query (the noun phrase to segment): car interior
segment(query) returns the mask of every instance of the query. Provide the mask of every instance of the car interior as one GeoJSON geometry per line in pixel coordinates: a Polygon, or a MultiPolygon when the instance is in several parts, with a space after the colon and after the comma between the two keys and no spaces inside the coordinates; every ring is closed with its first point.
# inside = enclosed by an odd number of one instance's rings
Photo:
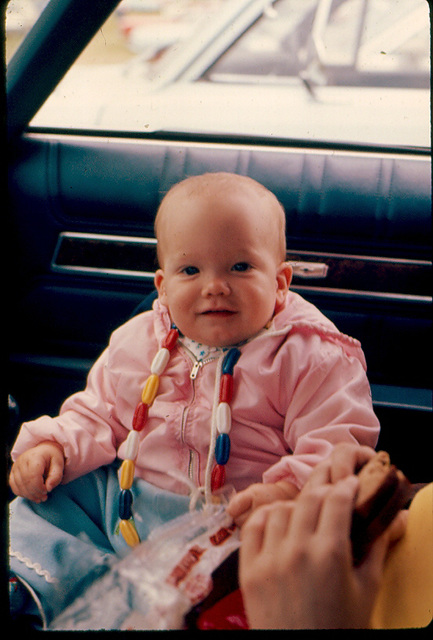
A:
{"type": "Polygon", "coordinates": [[[425,482],[432,473],[428,442],[431,428],[431,368],[428,355],[431,336],[431,158],[429,149],[347,145],[302,141],[164,133],[116,135],[62,130],[33,130],[26,125],[89,39],[115,7],[116,1],[87,2],[62,0],[52,2],[8,67],[7,88],[8,185],[10,313],[8,346],[9,356],[8,391],[11,406],[8,444],[13,441],[19,423],[46,413],[56,414],[64,398],[83,387],[89,368],[106,344],[112,330],[132,315],[154,290],[153,276],[156,266],[153,221],[160,200],[171,185],[189,175],[222,170],[251,176],[273,191],[286,210],[288,255],[296,273],[291,287],[320,308],[343,332],[360,339],[366,356],[374,406],[382,426],[378,448],[384,448],[413,481],[425,482]],[[78,34],[65,48],[65,32],[78,34]],[[50,64],[46,64],[46,50],[50,50],[50,64]]]}
{"type": "Polygon", "coordinates": [[[384,449],[413,484],[432,481],[430,441],[432,425],[431,310],[431,148],[417,145],[392,145],[259,135],[255,136],[198,132],[85,130],[63,127],[31,126],[31,120],[80,54],[119,4],[119,0],[53,0],[44,3],[41,15],[7,65],[5,101],[6,111],[5,142],[8,154],[7,296],[8,418],[6,449],[9,454],[21,423],[45,414],[55,416],[66,397],[84,387],[91,366],[106,346],[113,330],[137,313],[150,309],[156,294],[153,279],[157,265],[154,220],[159,203],[170,187],[187,176],[222,170],[252,177],[272,191],[285,208],[287,231],[287,259],[295,270],[291,289],[316,305],[341,331],[360,340],[365,354],[374,408],[382,426],[377,449],[384,449]]]}
{"type": "Polygon", "coordinates": [[[91,365],[106,346],[111,332],[135,313],[150,308],[155,294],[153,276],[156,269],[156,242],[153,229],[154,215],[163,196],[172,185],[188,176],[206,172],[227,171],[253,177],[276,195],[286,211],[288,259],[294,267],[292,289],[313,303],[344,332],[360,340],[365,354],[374,407],[382,427],[377,448],[388,451],[392,460],[414,484],[431,481],[432,378],[431,373],[431,150],[420,146],[390,146],[272,137],[224,136],[201,133],[85,131],[28,127],[29,122],[76,58],[118,4],[118,0],[52,0],[8,65],[6,82],[8,166],[8,331],[7,335],[9,418],[7,448],[11,447],[21,423],[44,414],[56,415],[65,397],[83,388],[91,365]]]}

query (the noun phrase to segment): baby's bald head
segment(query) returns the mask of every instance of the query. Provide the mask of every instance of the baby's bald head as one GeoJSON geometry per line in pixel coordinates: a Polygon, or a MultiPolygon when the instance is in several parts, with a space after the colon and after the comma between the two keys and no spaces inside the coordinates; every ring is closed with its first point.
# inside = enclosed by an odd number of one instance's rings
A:
{"type": "MultiPolygon", "coordinates": [[[[203,199],[213,203],[224,196],[240,194],[251,197],[251,216],[257,216],[265,220],[266,235],[270,236],[262,239],[273,243],[279,261],[283,262],[286,258],[285,214],[283,208],[274,194],[261,184],[250,177],[224,172],[218,172],[189,177],[173,186],[167,193],[160,204],[155,221],[155,234],[158,241],[158,256],[159,264],[162,265],[164,260],[164,241],[166,234],[170,232],[170,218],[176,215],[177,204],[180,199],[203,199]]],[[[263,233],[263,225],[261,225],[261,233],[263,233]]],[[[226,233],[230,233],[229,227],[226,233]]]]}

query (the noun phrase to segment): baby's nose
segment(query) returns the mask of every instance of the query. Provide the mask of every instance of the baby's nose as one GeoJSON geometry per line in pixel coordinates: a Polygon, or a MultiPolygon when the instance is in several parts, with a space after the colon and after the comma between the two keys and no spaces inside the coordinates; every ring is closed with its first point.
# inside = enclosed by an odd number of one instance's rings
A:
{"type": "Polygon", "coordinates": [[[204,296],[221,295],[228,295],[230,292],[230,286],[225,278],[217,275],[212,275],[207,278],[204,284],[202,292],[204,296]]]}

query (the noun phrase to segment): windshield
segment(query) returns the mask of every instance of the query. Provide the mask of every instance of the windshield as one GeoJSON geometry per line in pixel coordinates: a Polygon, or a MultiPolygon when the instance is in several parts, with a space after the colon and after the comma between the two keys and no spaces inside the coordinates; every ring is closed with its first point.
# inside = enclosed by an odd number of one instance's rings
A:
{"type": "MultiPolygon", "coordinates": [[[[157,131],[246,136],[393,146],[430,146],[430,36],[428,3],[423,0],[259,0],[123,0],[31,122],[31,127],[134,132],[143,133],[157,131]]],[[[7,56],[12,55],[18,30],[22,36],[47,3],[42,0],[16,0],[8,5],[7,24],[7,56]]]]}

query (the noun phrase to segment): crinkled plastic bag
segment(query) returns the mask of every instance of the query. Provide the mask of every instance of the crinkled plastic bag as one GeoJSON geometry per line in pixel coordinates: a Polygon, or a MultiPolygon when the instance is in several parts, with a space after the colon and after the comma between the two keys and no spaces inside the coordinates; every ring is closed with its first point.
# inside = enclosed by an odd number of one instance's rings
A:
{"type": "Polygon", "coordinates": [[[52,623],[50,630],[171,630],[184,628],[184,619],[189,610],[208,595],[212,588],[212,572],[234,551],[239,547],[239,531],[226,511],[224,505],[205,505],[200,511],[193,511],[179,517],[154,530],[147,539],[130,552],[126,557],[114,563],[112,567],[103,577],[96,581],[61,614],[52,623]]]}

